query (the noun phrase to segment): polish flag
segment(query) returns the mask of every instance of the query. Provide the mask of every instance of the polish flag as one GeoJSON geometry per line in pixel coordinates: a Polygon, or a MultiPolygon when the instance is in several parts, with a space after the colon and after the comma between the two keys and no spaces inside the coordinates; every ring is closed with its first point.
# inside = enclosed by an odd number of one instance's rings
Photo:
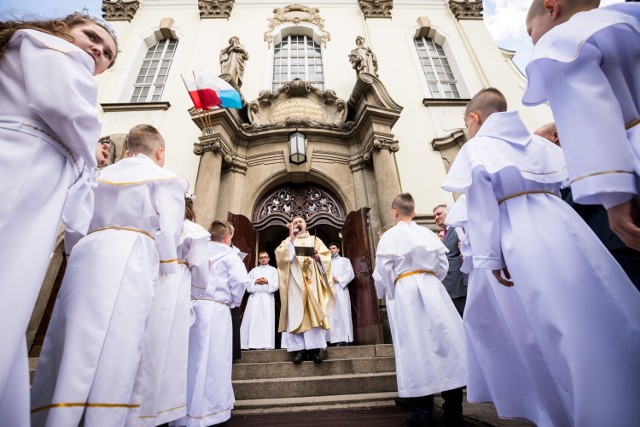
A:
{"type": "Polygon", "coordinates": [[[242,109],[242,101],[239,93],[228,83],[212,73],[200,71],[196,71],[194,74],[196,87],[200,96],[201,102],[204,109],[212,109],[217,107],[242,109]]]}
{"type": "Polygon", "coordinates": [[[199,96],[195,82],[191,80],[185,78],[181,75],[183,82],[196,109],[203,109],[202,105],[201,100],[199,96]]]}

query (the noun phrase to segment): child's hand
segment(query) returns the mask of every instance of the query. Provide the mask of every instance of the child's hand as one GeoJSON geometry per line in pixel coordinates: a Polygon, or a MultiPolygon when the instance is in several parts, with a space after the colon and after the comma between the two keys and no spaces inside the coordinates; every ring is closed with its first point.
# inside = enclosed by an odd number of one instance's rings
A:
{"type": "Polygon", "coordinates": [[[110,147],[108,143],[99,144],[96,145],[96,158],[98,166],[99,167],[106,165],[109,157],[109,147],[110,147]]]}

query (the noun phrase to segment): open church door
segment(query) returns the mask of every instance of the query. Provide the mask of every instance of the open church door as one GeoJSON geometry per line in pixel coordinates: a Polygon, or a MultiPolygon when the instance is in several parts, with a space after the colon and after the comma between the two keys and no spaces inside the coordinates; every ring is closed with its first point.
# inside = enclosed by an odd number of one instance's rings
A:
{"type": "Polygon", "coordinates": [[[350,259],[356,277],[349,286],[352,308],[352,314],[354,330],[354,343],[359,344],[382,344],[382,338],[380,326],[380,318],[378,306],[378,301],[372,276],[373,270],[373,248],[370,235],[369,208],[365,207],[348,214],[342,229],[342,235],[344,256],[350,259]]]}
{"type": "Polygon", "coordinates": [[[233,225],[234,229],[232,244],[242,252],[248,254],[243,261],[248,272],[255,267],[256,255],[255,251],[257,239],[257,232],[252,223],[248,218],[242,215],[228,212],[227,221],[233,225]]]}

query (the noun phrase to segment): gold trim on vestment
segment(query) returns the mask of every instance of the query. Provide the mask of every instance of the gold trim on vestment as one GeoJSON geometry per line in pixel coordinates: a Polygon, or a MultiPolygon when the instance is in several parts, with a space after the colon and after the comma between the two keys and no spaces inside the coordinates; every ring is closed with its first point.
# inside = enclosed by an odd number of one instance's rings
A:
{"type": "Polygon", "coordinates": [[[78,407],[101,408],[137,408],[141,406],[138,404],[130,404],[108,403],[99,403],[77,402],[71,403],[57,403],[44,406],[32,409],[30,413],[33,413],[54,408],[69,407],[78,407]]]}
{"type": "Polygon", "coordinates": [[[640,124],[640,118],[637,118],[631,121],[626,124],[625,125],[625,130],[628,130],[639,124],[640,124]]]}
{"type": "Polygon", "coordinates": [[[73,152],[58,138],[54,135],[45,130],[27,123],[21,123],[21,125],[35,130],[40,132],[47,136],[60,145],[69,155],[74,164],[79,176],[81,173],[81,169],[73,152]]]}
{"type": "Polygon", "coordinates": [[[152,239],[153,240],[155,240],[155,237],[149,233],[143,230],[133,228],[123,227],[113,226],[109,226],[111,227],[105,227],[96,229],[89,232],[88,234],[90,234],[101,231],[113,229],[115,230],[119,230],[135,232],[142,234],[152,239]]]}
{"type": "Polygon", "coordinates": [[[186,405],[182,405],[177,407],[176,407],[157,412],[156,415],[142,416],[138,416],[138,418],[142,419],[155,418],[160,414],[172,411],[186,407],[186,405]]]}
{"type": "Polygon", "coordinates": [[[184,265],[188,267],[189,267],[189,266],[188,262],[184,261],[179,261],[176,263],[184,265]]]}
{"type": "Polygon", "coordinates": [[[202,300],[214,302],[219,304],[227,306],[227,304],[216,300],[211,298],[195,297],[191,297],[191,300],[202,300]]]}
{"type": "Polygon", "coordinates": [[[202,419],[210,417],[210,416],[225,412],[229,411],[233,409],[233,405],[232,407],[214,412],[201,416],[194,416],[187,414],[188,419],[189,418],[196,419],[202,419]]]}
{"type": "Polygon", "coordinates": [[[109,181],[102,179],[97,179],[98,182],[103,183],[109,185],[119,186],[140,184],[148,182],[164,180],[173,179],[177,179],[181,177],[175,176],[172,177],[157,178],[151,179],[138,181],[124,182],[115,182],[109,181]]]}
{"type": "Polygon", "coordinates": [[[531,191],[526,191],[515,193],[498,200],[498,204],[500,204],[510,199],[524,195],[531,194],[549,194],[554,196],[556,195],[552,192],[543,190],[535,190],[531,191]]]}
{"type": "Polygon", "coordinates": [[[569,182],[572,184],[583,179],[594,176],[606,174],[620,173],[635,174],[633,171],[617,170],[609,170],[607,171],[597,172],[585,175],[574,179],[569,182]]]}
{"type": "Polygon", "coordinates": [[[208,288],[204,287],[200,287],[193,284],[191,286],[196,288],[199,289],[205,289],[205,290],[208,288]]]}
{"type": "Polygon", "coordinates": [[[164,260],[160,260],[159,262],[163,264],[169,263],[178,262],[178,261],[177,257],[176,259],[164,260]]]}
{"type": "Polygon", "coordinates": [[[394,281],[395,286],[397,282],[403,278],[419,274],[430,274],[435,276],[435,272],[434,272],[430,270],[421,269],[419,270],[415,270],[403,273],[399,275],[398,276],[394,281]]]}

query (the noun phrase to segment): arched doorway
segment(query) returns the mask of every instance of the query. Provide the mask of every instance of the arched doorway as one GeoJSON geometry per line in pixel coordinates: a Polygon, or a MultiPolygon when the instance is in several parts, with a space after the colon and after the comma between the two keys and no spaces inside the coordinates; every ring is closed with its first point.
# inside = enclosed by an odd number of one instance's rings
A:
{"type": "MultiPolygon", "coordinates": [[[[286,184],[275,187],[264,193],[255,206],[251,220],[241,215],[229,213],[229,220],[237,227],[233,243],[243,251],[253,253],[244,260],[248,269],[255,267],[255,256],[260,251],[268,251],[271,265],[276,266],[274,252],[278,245],[289,236],[288,225],[293,218],[300,216],[306,220],[309,232],[319,238],[327,245],[335,243],[342,248],[342,255],[350,259],[356,277],[349,285],[352,304],[352,315],[354,326],[354,343],[359,344],[376,344],[382,342],[378,304],[372,278],[373,252],[369,216],[369,208],[362,208],[357,211],[347,213],[343,203],[334,193],[319,185],[308,182],[304,184],[286,184]]],[[[279,317],[279,295],[276,294],[276,317],[279,317]]],[[[276,339],[276,345],[280,345],[279,333],[276,339]]]]}

